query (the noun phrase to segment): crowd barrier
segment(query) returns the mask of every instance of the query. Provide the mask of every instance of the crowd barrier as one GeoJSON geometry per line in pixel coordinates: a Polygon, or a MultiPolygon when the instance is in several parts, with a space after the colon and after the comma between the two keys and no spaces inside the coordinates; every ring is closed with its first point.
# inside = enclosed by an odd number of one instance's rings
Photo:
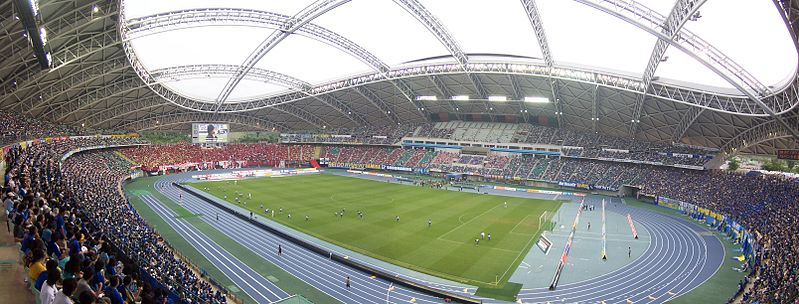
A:
{"type": "Polygon", "coordinates": [[[319,246],[293,236],[280,230],[276,229],[256,220],[250,218],[249,215],[242,214],[225,205],[218,202],[189,187],[177,183],[173,183],[174,186],[216,207],[277,236],[320,255],[326,257],[355,269],[368,273],[396,284],[429,294],[438,297],[460,303],[482,303],[482,300],[472,298],[448,292],[423,285],[417,283],[387,272],[375,268],[369,265],[352,260],[345,256],[339,255],[319,246]]]}

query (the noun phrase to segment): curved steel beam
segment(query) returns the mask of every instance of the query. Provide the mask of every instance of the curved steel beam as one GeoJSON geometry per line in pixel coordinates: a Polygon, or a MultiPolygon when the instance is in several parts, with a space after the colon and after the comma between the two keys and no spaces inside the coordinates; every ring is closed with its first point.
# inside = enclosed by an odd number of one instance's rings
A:
{"type": "Polygon", "coordinates": [[[108,71],[123,68],[130,68],[123,56],[111,56],[111,57],[98,60],[83,61],[78,65],[73,65],[74,69],[64,70],[60,69],[45,73],[39,73],[34,80],[25,82],[21,85],[18,85],[12,93],[1,97],[4,99],[15,98],[15,102],[12,106],[18,111],[23,112],[23,107],[27,107],[29,112],[38,107],[44,101],[37,96],[52,96],[53,92],[57,91],[56,87],[62,90],[72,89],[62,84],[69,82],[73,86],[83,81],[78,79],[88,79],[93,75],[105,75],[108,71]]]}
{"type": "MultiPolygon", "coordinates": [[[[194,65],[175,66],[154,70],[150,72],[154,81],[159,82],[168,81],[178,79],[183,80],[197,78],[204,78],[211,75],[220,76],[220,75],[227,76],[235,75],[239,67],[235,65],[215,64],[198,64],[194,65]]],[[[252,68],[245,78],[277,84],[284,87],[293,89],[297,91],[308,91],[313,86],[309,83],[285,74],[269,70],[257,68],[252,68]]]]}
{"type": "Polygon", "coordinates": [[[799,132],[789,125],[778,115],[777,111],[788,110],[796,106],[797,100],[787,104],[776,104],[768,105],[760,98],[773,95],[771,89],[761,83],[738,64],[711,45],[689,31],[682,29],[673,37],[669,37],[663,34],[662,26],[666,23],[660,14],[632,0],[574,0],[576,1],[618,18],[652,34],[684,52],[704,65],[746,95],[755,104],[745,103],[750,107],[759,107],[785,127],[799,141],[799,132]]]}
{"type": "Polygon", "coordinates": [[[79,72],[69,73],[70,77],[60,78],[57,82],[50,85],[43,90],[37,92],[41,98],[37,98],[36,94],[28,95],[26,99],[36,101],[27,111],[28,115],[48,105],[62,95],[70,91],[77,89],[84,89],[86,85],[104,77],[117,74],[130,69],[123,57],[121,59],[90,66],[89,68],[78,71],[79,72]]]}
{"type": "Polygon", "coordinates": [[[93,113],[81,119],[81,121],[86,123],[87,126],[91,128],[95,128],[109,121],[114,120],[138,111],[146,111],[161,106],[169,104],[159,96],[152,96],[145,98],[133,98],[120,104],[93,113]]]}
{"type": "MultiPolygon", "coordinates": [[[[783,138],[791,136],[790,131],[783,126],[782,124],[775,120],[770,120],[754,126],[739,134],[725,143],[720,149],[724,154],[724,158],[727,159],[736,155],[746,148],[774,139],[783,138]]],[[[799,125],[799,115],[793,115],[792,117],[788,117],[784,120],[790,121],[792,124],[799,125]]]]}
{"type": "MultiPolygon", "coordinates": [[[[111,120],[116,120],[135,112],[140,111],[145,111],[166,105],[173,105],[159,96],[155,95],[147,98],[134,98],[115,106],[107,108],[103,110],[95,112],[81,119],[86,122],[89,127],[97,127],[111,120]]],[[[290,115],[320,129],[328,124],[325,121],[301,108],[290,104],[279,106],[269,108],[290,115]]],[[[287,130],[292,129],[284,125],[282,130],[287,130]]]]}
{"type": "Polygon", "coordinates": [[[544,59],[544,61],[548,66],[552,67],[554,63],[547,39],[542,21],[535,0],[520,0],[523,6],[530,22],[532,26],[544,59]]]}
{"type": "MultiPolygon", "coordinates": [[[[538,43],[543,55],[545,64],[550,68],[554,67],[554,63],[544,27],[535,0],[521,0],[521,2],[529,19],[535,33],[538,43]]],[[[559,85],[556,80],[550,79],[550,89],[553,96],[552,101],[557,113],[562,113],[562,108],[560,95],[558,89],[559,85]]],[[[556,114],[559,128],[561,124],[561,114],[556,114]]]]}
{"type": "Polygon", "coordinates": [[[212,122],[238,124],[252,127],[264,130],[274,130],[278,131],[285,130],[285,126],[281,124],[270,121],[260,118],[254,116],[236,113],[217,113],[217,114],[197,112],[179,112],[175,113],[159,114],[149,115],[128,123],[120,125],[121,128],[126,129],[139,131],[152,129],[164,126],[191,123],[205,123],[212,122]]]}
{"type": "MultiPolygon", "coordinates": [[[[117,14],[115,1],[109,12],[95,16],[91,13],[91,7],[95,4],[89,3],[71,9],[68,13],[56,14],[57,18],[45,20],[43,26],[48,32],[48,45],[58,47],[59,41],[67,38],[74,33],[78,33],[89,26],[94,22],[101,21],[117,14]]],[[[7,67],[12,66],[11,62],[18,61],[23,61],[19,58],[28,58],[33,55],[33,48],[26,48],[21,52],[13,52],[14,56],[10,56],[4,61],[0,63],[0,72],[7,67]]],[[[14,43],[10,43],[0,49],[0,54],[8,53],[8,49],[14,46],[14,43]]],[[[28,40],[27,36],[18,35],[13,40],[28,40]]]]}
{"type": "Polygon", "coordinates": [[[123,78],[113,82],[91,90],[84,94],[75,98],[72,98],[60,106],[51,109],[40,116],[47,117],[52,115],[53,121],[60,122],[72,114],[102,101],[116,96],[123,95],[129,92],[146,87],[135,77],[127,77],[123,76],[123,78]]]}
{"type": "MultiPolygon", "coordinates": [[[[200,65],[192,65],[171,67],[155,70],[151,72],[154,80],[158,82],[177,79],[190,79],[194,77],[219,76],[232,76],[238,70],[238,66],[234,65],[210,64],[202,64],[200,65]]],[[[312,86],[308,83],[299,79],[278,72],[257,68],[252,68],[245,78],[264,82],[275,83],[299,92],[307,92],[312,86]]],[[[285,104],[278,107],[272,107],[276,110],[292,115],[318,128],[328,125],[326,121],[311,113],[293,105],[285,104]]]]}
{"type": "Polygon", "coordinates": [[[219,112],[219,110],[233,91],[249,71],[270,51],[278,44],[297,30],[317,17],[343,4],[349,2],[349,0],[320,0],[307,7],[284,23],[260,44],[245,60],[240,66],[233,77],[228,81],[216,100],[216,108],[215,112],[219,112]]]}
{"type": "MultiPolygon", "coordinates": [[[[633,115],[633,120],[630,126],[630,135],[634,137],[637,131],[644,101],[657,68],[663,57],[669,45],[668,41],[660,38],[656,42],[656,43],[648,61],[648,63],[644,71],[642,79],[644,85],[644,89],[637,99],[635,105],[633,115]]],[[[663,34],[671,40],[680,32],[685,24],[707,0],[678,0],[673,7],[669,15],[666,19],[661,27],[663,34]]]]}
{"type": "Polygon", "coordinates": [[[382,114],[386,116],[387,119],[391,120],[395,125],[400,123],[399,119],[396,114],[396,111],[391,111],[391,107],[382,99],[373,92],[365,87],[356,87],[352,89],[359,95],[382,112],[382,114]]]}
{"type": "MultiPolygon", "coordinates": [[[[480,99],[487,99],[488,93],[479,78],[474,73],[470,73],[468,66],[469,60],[466,54],[440,21],[417,0],[395,0],[393,1],[404,9],[414,17],[433,34],[452,55],[466,74],[480,99]]],[[[486,112],[490,117],[494,122],[494,115],[489,110],[489,105],[487,101],[484,104],[486,112]]]]}
{"type": "Polygon", "coordinates": [[[513,99],[519,101],[520,116],[522,117],[525,123],[529,123],[529,116],[527,107],[526,102],[524,102],[525,95],[521,88],[518,77],[514,75],[507,75],[508,81],[510,83],[513,94],[513,99]]]}
{"type": "Polygon", "coordinates": [[[689,107],[686,113],[683,114],[672,137],[672,141],[678,143],[696,120],[705,110],[704,108],[696,107],[689,107]]]}
{"type": "MultiPolygon", "coordinates": [[[[385,74],[375,73],[360,75],[315,86],[305,93],[293,92],[252,101],[224,104],[220,112],[237,112],[250,111],[296,101],[312,95],[325,94],[368,84],[392,80],[405,96],[415,96],[409,88],[403,88],[404,79],[437,75],[459,75],[464,73],[458,64],[443,63],[430,65],[394,69],[385,74]]],[[[628,92],[640,93],[643,85],[639,79],[627,76],[570,67],[555,67],[551,68],[538,64],[509,63],[505,62],[468,63],[470,71],[483,74],[514,75],[533,77],[550,78],[562,81],[571,81],[590,84],[628,92]]],[[[718,112],[737,115],[765,117],[770,115],[758,107],[746,107],[747,99],[734,95],[728,95],[695,89],[686,88],[653,82],[651,96],[683,104],[701,107],[718,112]]],[[[187,99],[159,86],[151,86],[156,92],[180,107],[201,112],[214,112],[213,104],[187,99]]],[[[773,97],[788,98],[795,93],[787,92],[783,95],[779,94],[773,97]]],[[[150,79],[148,85],[157,84],[150,79]]],[[[143,67],[134,65],[134,70],[143,67]]]]}
{"type": "Polygon", "coordinates": [[[291,103],[287,103],[282,105],[271,107],[270,108],[293,116],[313,126],[318,129],[324,128],[331,125],[328,122],[316,115],[311,113],[306,110],[291,103]]]}
{"type": "MultiPolygon", "coordinates": [[[[98,52],[116,47],[120,43],[116,36],[116,31],[112,30],[96,33],[88,37],[82,37],[79,43],[71,44],[66,48],[60,49],[53,53],[53,67],[47,71],[49,73],[54,72],[67,65],[81,60],[98,52]]],[[[31,64],[9,77],[9,80],[16,81],[18,85],[27,82],[36,82],[47,74],[42,72],[37,66],[31,64]]],[[[15,92],[15,87],[12,81],[0,83],[5,96],[15,92]]]]}
{"type": "Polygon", "coordinates": [[[452,112],[458,120],[461,120],[461,116],[458,105],[455,101],[450,98],[455,95],[457,95],[452,93],[443,81],[439,76],[432,75],[428,77],[433,84],[436,89],[443,97],[443,99],[446,99],[449,105],[452,112]]]}
{"type": "MultiPolygon", "coordinates": [[[[254,10],[230,8],[207,8],[176,11],[124,20],[121,30],[126,32],[128,39],[134,39],[169,31],[208,26],[244,26],[277,29],[288,22],[292,17],[276,13],[254,10]]],[[[328,29],[308,22],[293,33],[319,41],[343,51],[363,62],[377,71],[385,72],[389,70],[389,66],[367,50],[343,36],[328,29]]]]}

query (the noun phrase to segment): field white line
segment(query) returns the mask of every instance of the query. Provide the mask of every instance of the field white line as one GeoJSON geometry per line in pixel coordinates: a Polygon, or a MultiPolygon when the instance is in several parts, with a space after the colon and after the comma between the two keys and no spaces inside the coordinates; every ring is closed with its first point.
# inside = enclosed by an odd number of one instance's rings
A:
{"type": "Polygon", "coordinates": [[[497,204],[497,205],[474,217],[466,222],[462,223],[462,224],[457,226],[449,231],[439,236],[437,239],[440,239],[449,234],[459,229],[465,225],[484,215],[493,210],[496,208],[500,207],[502,205],[497,204]]]}

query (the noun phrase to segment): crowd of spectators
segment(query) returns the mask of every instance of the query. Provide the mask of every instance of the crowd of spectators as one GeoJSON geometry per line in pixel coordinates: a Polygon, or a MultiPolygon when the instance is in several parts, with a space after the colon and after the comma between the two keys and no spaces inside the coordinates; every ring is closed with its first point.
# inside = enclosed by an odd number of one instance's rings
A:
{"type": "Polygon", "coordinates": [[[118,190],[118,184],[122,178],[130,173],[130,163],[109,152],[84,152],[73,155],[59,167],[59,161],[66,152],[81,147],[136,143],[139,139],[109,139],[91,138],[37,143],[27,147],[13,146],[5,156],[7,170],[4,175],[4,188],[1,197],[14,227],[13,233],[25,258],[30,282],[38,291],[43,303],[50,303],[51,298],[60,303],[99,303],[106,301],[113,304],[126,302],[164,303],[170,292],[192,303],[226,303],[224,295],[211,289],[208,283],[200,280],[162,241],[129,206],[125,198],[118,190]],[[163,283],[168,289],[159,288],[163,283]]]}
{"type": "MultiPolygon", "coordinates": [[[[87,146],[134,143],[137,139],[111,139],[89,138],[41,143],[24,148],[16,146],[5,155],[8,169],[4,177],[3,201],[14,222],[14,232],[28,258],[31,282],[41,281],[42,294],[57,296],[54,286],[62,286],[60,292],[78,299],[84,294],[128,297],[153,300],[169,292],[203,303],[224,303],[224,296],[197,277],[129,206],[117,188],[117,182],[129,173],[130,163],[110,152],[91,152],[75,154],[59,168],[58,161],[69,150],[87,146]],[[137,268],[168,287],[164,290],[157,290],[138,275],[137,268]],[[59,274],[60,279],[48,280],[51,272],[59,274]]],[[[790,302],[799,296],[799,239],[793,228],[799,220],[799,181],[777,176],[690,170],[670,167],[565,157],[491,153],[487,157],[398,147],[286,145],[264,144],[232,144],[217,148],[203,148],[197,145],[175,144],[120,149],[126,156],[147,168],[191,162],[226,161],[241,161],[267,165],[286,160],[310,160],[321,157],[334,162],[393,165],[434,168],[447,172],[471,172],[507,178],[588,184],[614,190],[624,185],[639,186],[643,193],[667,197],[691,203],[732,216],[738,222],[754,231],[760,247],[752,289],[745,296],[745,302],[776,303],[790,302]]],[[[530,137],[549,140],[568,137],[570,131],[528,129],[530,137]]],[[[663,151],[689,154],[697,148],[677,146],[663,151]]],[[[631,144],[632,149],[648,149],[653,145],[613,140],[617,144],[631,144]]],[[[573,149],[583,156],[597,149],[573,149]]],[[[577,142],[588,139],[576,137],[577,142]]]]}
{"type": "Polygon", "coordinates": [[[792,303],[799,298],[799,237],[795,228],[799,220],[799,180],[774,175],[741,174],[735,173],[696,171],[672,168],[654,168],[641,177],[640,183],[644,192],[676,199],[694,204],[732,216],[737,222],[755,231],[761,246],[760,257],[755,267],[754,285],[751,291],[744,296],[747,303],[792,303]]]}
{"type": "Polygon", "coordinates": [[[264,165],[277,166],[282,161],[301,161],[305,162],[318,158],[317,147],[308,145],[285,145],[264,143],[250,144],[230,144],[219,147],[205,147],[185,143],[180,144],[154,145],[134,147],[122,149],[122,153],[140,165],[144,171],[158,171],[159,167],[164,166],[182,165],[188,163],[201,164],[225,162],[240,162],[242,166],[253,166],[264,165]]]}
{"type": "Polygon", "coordinates": [[[702,166],[718,151],[705,148],[678,144],[655,143],[636,139],[615,137],[551,127],[526,124],[510,125],[506,123],[439,122],[433,125],[427,124],[418,127],[415,136],[420,137],[437,138],[453,140],[469,140],[484,141],[490,143],[510,143],[543,144],[564,147],[565,154],[573,157],[594,158],[609,158],[653,162],[657,162],[667,165],[679,164],[683,165],[702,166]],[[509,130],[515,133],[511,137],[505,133],[509,130]]]}
{"type": "Polygon", "coordinates": [[[35,118],[22,115],[17,115],[7,112],[0,112],[0,146],[4,146],[8,144],[29,140],[52,137],[103,134],[111,134],[104,130],[90,129],[55,124],[35,118]]]}
{"type": "Polygon", "coordinates": [[[329,143],[352,144],[372,144],[391,145],[399,143],[402,138],[406,136],[410,136],[416,129],[418,125],[403,124],[398,125],[392,125],[368,127],[345,128],[305,131],[281,134],[281,142],[288,143],[329,143]]]}

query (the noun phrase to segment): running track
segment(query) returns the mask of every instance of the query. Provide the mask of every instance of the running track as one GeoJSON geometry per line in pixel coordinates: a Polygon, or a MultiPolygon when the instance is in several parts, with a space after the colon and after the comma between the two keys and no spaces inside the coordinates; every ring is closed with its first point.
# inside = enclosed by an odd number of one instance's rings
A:
{"type": "MultiPolygon", "coordinates": [[[[523,303],[663,303],[697,287],[715,273],[724,259],[724,248],[717,238],[690,221],[619,204],[608,203],[608,211],[632,215],[637,225],[643,226],[650,232],[651,244],[638,259],[615,271],[576,283],[562,284],[553,292],[545,288],[522,289],[518,297],[523,303]]],[[[335,262],[279,238],[186,193],[183,197],[183,206],[191,212],[208,215],[200,218],[234,240],[282,269],[334,298],[346,303],[442,303],[441,299],[413,290],[398,286],[335,262]],[[351,276],[352,288],[348,289],[343,285],[345,276],[351,276]],[[283,257],[277,256],[277,243],[284,247],[283,257]],[[219,221],[210,215],[219,213],[219,221]],[[258,237],[253,237],[253,231],[258,231],[258,237]]],[[[145,195],[144,201],[171,226],[239,287],[259,303],[270,303],[289,295],[261,276],[183,220],[175,218],[175,214],[154,197],[145,195]]],[[[192,172],[164,177],[155,184],[157,190],[175,202],[183,191],[170,184],[189,180],[192,172]]],[[[440,289],[462,294],[465,286],[451,286],[405,277],[440,289]]],[[[588,198],[585,203],[598,203],[597,199],[588,198]]],[[[496,299],[484,299],[484,303],[497,303],[496,299]]],[[[475,288],[468,288],[471,295],[475,288]]],[[[563,271],[569,271],[568,263],[563,271]]]]}

